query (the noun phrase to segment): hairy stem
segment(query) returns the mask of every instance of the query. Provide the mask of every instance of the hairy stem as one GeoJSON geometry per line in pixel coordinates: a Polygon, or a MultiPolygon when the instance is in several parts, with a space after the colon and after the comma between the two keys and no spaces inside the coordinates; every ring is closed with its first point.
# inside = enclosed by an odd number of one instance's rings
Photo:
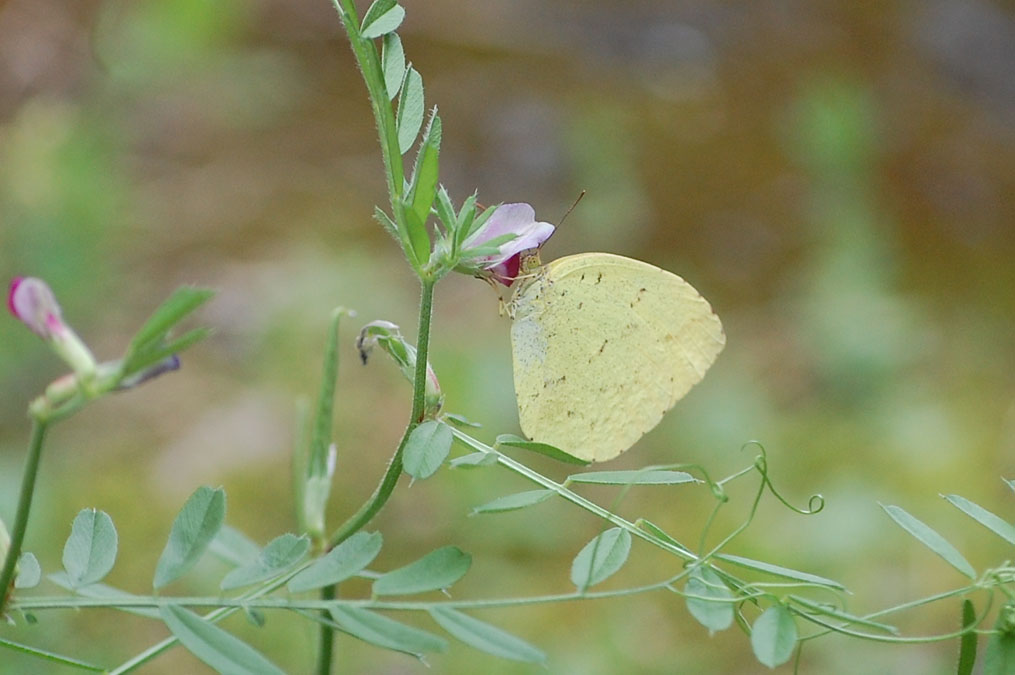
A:
{"type": "Polygon", "coordinates": [[[419,262],[409,239],[402,202],[402,198],[405,180],[402,156],[399,147],[395,115],[385,86],[383,73],[374,40],[364,38],[360,33],[354,0],[332,0],[345,29],[353,52],[367,88],[378,132],[392,212],[402,247],[414,267],[419,271],[419,262]]]}

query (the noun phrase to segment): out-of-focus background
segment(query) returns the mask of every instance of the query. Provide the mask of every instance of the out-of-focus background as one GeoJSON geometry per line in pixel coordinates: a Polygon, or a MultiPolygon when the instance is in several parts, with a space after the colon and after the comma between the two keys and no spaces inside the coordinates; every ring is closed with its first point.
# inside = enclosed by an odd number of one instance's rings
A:
{"type": "MultiPolygon", "coordinates": [[[[799,506],[820,491],[828,506],[815,517],[795,516],[768,499],[751,528],[727,550],[839,579],[853,590],[851,610],[860,614],[955,587],[964,579],[895,526],[877,504],[897,503],[940,530],[981,570],[1010,557],[1012,549],[938,498],[956,492],[1011,520],[1015,496],[1000,478],[1015,475],[1015,22],[1007,4],[982,0],[863,3],[778,0],[746,3],[408,0],[402,40],[444,122],[442,180],[457,202],[478,188],[481,202],[530,201],[541,219],[557,221],[582,188],[589,193],[544,250],[544,260],[581,251],[608,251],[640,258],[682,274],[710,300],[725,323],[729,344],[710,374],[650,435],[609,469],[678,461],[702,463],[717,477],[750,463],[746,440],[764,442],[775,484],[799,506]]],[[[121,557],[108,582],[144,594],[176,509],[199,484],[226,486],[230,522],[262,542],[294,527],[287,476],[297,400],[317,392],[324,332],[333,306],[353,307],[359,316],[345,323],[336,427],[340,458],[330,517],[337,523],[370,494],[407,420],[409,387],[383,357],[362,368],[351,344],[359,323],[383,317],[414,333],[417,286],[397,250],[370,215],[386,197],[369,104],[334,11],[326,0],[8,0],[0,3],[0,269],[4,278],[34,274],[50,281],[69,320],[103,358],[115,357],[149,311],[180,283],[196,283],[220,290],[199,319],[216,327],[216,336],[186,354],[183,370],[128,395],[113,396],[54,429],[47,446],[27,546],[52,573],[74,515],[84,506],[105,509],[119,526],[121,557]]],[[[602,526],[586,513],[556,502],[511,514],[466,518],[470,507],[527,487],[517,477],[491,469],[451,472],[400,490],[375,524],[387,540],[377,568],[392,569],[440,545],[458,544],[476,556],[473,570],[454,590],[456,598],[567,592],[570,559],[602,526]]],[[[746,639],[736,628],[713,637],[690,618],[680,597],[660,594],[610,601],[480,612],[549,652],[550,673],[760,672],[746,639]]],[[[447,396],[447,409],[482,423],[481,438],[516,430],[507,324],[486,284],[457,275],[438,286],[432,357],[447,396]]],[[[12,319],[0,320],[0,516],[11,523],[27,438],[26,402],[63,370],[40,342],[12,319]]],[[[113,612],[39,613],[40,625],[2,629],[5,636],[113,665],[165,636],[160,624],[113,612]]],[[[956,644],[887,646],[827,636],[804,650],[804,672],[950,672],[956,644]]],[[[647,516],[693,546],[713,503],[706,489],[681,486],[636,490],[618,507],[625,516],[647,516]]],[[[227,624],[292,673],[310,672],[315,634],[309,623],[270,613],[267,629],[227,624]]],[[[341,638],[337,648],[341,672],[417,672],[411,659],[341,638]]],[[[431,657],[435,672],[537,672],[454,644],[449,654],[431,657]]],[[[675,561],[636,543],[629,569],[603,586],[654,580],[676,571],[675,561]]],[[[907,634],[945,633],[958,627],[958,600],[899,619],[907,634]]],[[[167,593],[213,593],[224,567],[210,560],[167,593]]],[[[204,666],[178,648],[142,670],[147,673],[204,672],[204,666]]],[[[744,517],[750,496],[745,483],[719,518],[713,540],[744,517]]],[[[40,672],[38,663],[3,651],[0,672],[40,672]]],[[[536,467],[561,478],[568,469],[536,459],[536,467]]],[[[609,504],[615,491],[589,492],[609,504]]]]}

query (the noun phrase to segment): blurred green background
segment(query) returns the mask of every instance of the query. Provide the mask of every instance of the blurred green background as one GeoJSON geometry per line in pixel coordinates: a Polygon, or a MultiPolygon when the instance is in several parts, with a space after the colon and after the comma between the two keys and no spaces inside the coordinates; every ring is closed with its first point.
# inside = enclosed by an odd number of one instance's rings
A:
{"type": "MultiPolygon", "coordinates": [[[[851,609],[860,614],[955,587],[964,579],[891,523],[877,502],[901,505],[942,532],[981,570],[1012,556],[1011,548],[937,497],[956,492],[1011,520],[1014,495],[999,477],[1015,477],[1015,22],[1008,4],[977,0],[782,2],[408,1],[402,40],[444,122],[443,181],[457,202],[477,188],[482,202],[530,201],[541,219],[557,221],[582,188],[589,193],[544,250],[544,259],[596,249],[640,258],[682,274],[710,300],[726,325],[729,345],[708,377],[644,441],[608,468],[680,461],[703,463],[717,477],[751,462],[748,439],[765,443],[775,484],[798,505],[818,491],[829,501],[820,516],[795,516],[767,499],[752,527],[727,550],[835,578],[854,590],[851,609]]],[[[226,486],[230,522],[262,542],[294,527],[287,474],[297,399],[316,393],[327,317],[336,304],[359,311],[345,326],[337,425],[340,460],[330,514],[336,524],[371,492],[407,420],[409,387],[383,357],[362,368],[352,347],[359,323],[383,317],[414,333],[417,287],[397,250],[370,215],[386,198],[369,104],[333,8],[323,0],[8,0],[0,3],[0,268],[4,278],[32,274],[50,281],[70,321],[101,358],[114,358],[149,311],[180,283],[196,283],[220,290],[199,319],[216,327],[215,337],[186,354],[183,370],[128,395],[113,396],[56,428],[49,439],[26,545],[52,573],[74,516],[84,506],[106,509],[120,529],[121,557],[108,582],[144,594],[176,509],[199,484],[226,486]]],[[[453,591],[460,598],[567,592],[570,559],[602,524],[576,508],[551,502],[519,513],[467,518],[468,508],[527,486],[504,471],[445,472],[400,491],[376,523],[387,543],[375,566],[389,570],[441,545],[456,543],[475,555],[473,570],[453,591]]],[[[677,596],[656,596],[477,613],[546,649],[551,673],[761,672],[745,637],[734,629],[708,639],[677,596]]],[[[507,323],[487,285],[458,275],[437,287],[432,359],[452,410],[484,424],[481,437],[516,431],[507,323]]],[[[0,322],[0,515],[11,524],[28,433],[25,406],[62,368],[33,335],[9,318],[0,322]]],[[[110,611],[40,613],[40,625],[2,629],[4,636],[115,665],[165,635],[162,625],[110,611]]],[[[956,644],[887,646],[827,636],[805,649],[803,673],[951,672],[956,644]]],[[[712,504],[707,489],[681,486],[636,490],[618,507],[625,516],[646,516],[693,545],[712,504]]],[[[227,624],[292,673],[310,672],[315,633],[309,623],[273,613],[262,631],[237,618],[227,624]]],[[[340,672],[422,672],[412,659],[341,638],[337,649],[340,672]]],[[[539,672],[456,645],[431,659],[434,672],[539,672]]],[[[675,571],[675,561],[636,543],[629,569],[603,587],[655,580],[675,571]]],[[[953,631],[959,623],[957,600],[899,619],[908,635],[953,631]]],[[[224,567],[210,560],[168,593],[213,593],[224,567]]],[[[178,648],[141,672],[204,673],[204,666],[178,648]]],[[[745,482],[719,520],[715,537],[744,517],[750,495],[745,482]]],[[[3,651],[0,673],[62,672],[3,651]]],[[[533,459],[550,476],[563,477],[568,469],[533,459]]],[[[588,493],[609,504],[615,491],[588,493]]]]}

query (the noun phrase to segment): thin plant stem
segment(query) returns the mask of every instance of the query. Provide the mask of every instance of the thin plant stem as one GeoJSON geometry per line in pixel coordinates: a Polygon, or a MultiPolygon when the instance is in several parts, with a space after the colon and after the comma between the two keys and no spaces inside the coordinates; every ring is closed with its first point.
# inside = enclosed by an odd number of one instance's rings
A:
{"type": "MultiPolygon", "coordinates": [[[[359,21],[354,0],[333,0],[345,30],[368,91],[373,113],[377,126],[391,209],[403,250],[422,280],[422,295],[418,328],[417,360],[414,381],[412,412],[409,423],[379,484],[369,499],[334,533],[329,542],[330,549],[364,527],[383,507],[392,493],[402,472],[402,455],[409,435],[422,419],[424,408],[430,326],[434,280],[423,272],[418,255],[409,237],[402,199],[405,181],[402,154],[400,149],[396,121],[377,50],[373,40],[364,38],[359,29],[359,21]]],[[[330,673],[333,647],[332,629],[322,621],[318,658],[318,674],[323,675],[330,673]]],[[[322,599],[335,596],[336,588],[330,587],[322,590],[322,599]]]]}
{"type": "MultiPolygon", "coordinates": [[[[317,675],[330,675],[333,658],[334,640],[334,633],[331,627],[322,621],[320,626],[317,671],[317,675]]],[[[336,585],[330,585],[321,589],[320,596],[322,602],[328,602],[335,599],[337,590],[336,585]]],[[[330,620],[330,615],[327,608],[322,608],[320,612],[321,617],[325,622],[330,620]]]]}
{"type": "Polygon", "coordinates": [[[16,565],[20,556],[32,503],[43,443],[48,423],[33,416],[30,445],[23,475],[19,500],[9,548],[0,576],[0,616],[2,618],[7,599],[7,592],[13,580],[16,565]]]}
{"type": "Polygon", "coordinates": [[[433,298],[434,282],[423,279],[420,310],[412,411],[410,421],[381,481],[367,502],[338,528],[329,540],[329,548],[333,548],[349,537],[363,528],[383,507],[393,491],[402,472],[402,454],[410,433],[423,420],[430,326],[433,298]]]}
{"type": "MultiPolygon", "coordinates": [[[[296,574],[311,563],[306,564],[280,577],[267,582],[262,586],[245,594],[234,606],[221,602],[221,597],[217,603],[206,603],[206,606],[217,606],[218,608],[206,614],[202,617],[205,621],[215,623],[246,607],[254,606],[242,602],[246,600],[253,600],[264,596],[283,586],[296,574]]],[[[174,636],[170,636],[140,653],[108,672],[107,675],[123,675],[136,669],[150,661],[163,652],[177,644],[179,640],[174,636]]],[[[186,604],[184,603],[164,603],[168,604],[186,604]]],[[[161,606],[156,602],[153,606],[161,606]]]]}

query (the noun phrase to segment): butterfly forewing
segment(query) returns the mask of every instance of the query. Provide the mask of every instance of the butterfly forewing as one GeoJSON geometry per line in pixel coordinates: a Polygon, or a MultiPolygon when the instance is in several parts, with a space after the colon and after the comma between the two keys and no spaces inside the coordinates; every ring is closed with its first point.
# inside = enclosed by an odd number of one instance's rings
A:
{"type": "Polygon", "coordinates": [[[688,284],[675,275],[640,261],[604,253],[587,253],[558,259],[521,285],[515,294],[512,333],[515,386],[522,429],[530,438],[556,446],[577,457],[598,461],[613,458],[633,445],[641,435],[658,424],[663,414],[702,377],[725,343],[721,325],[706,301],[688,284]]]}

